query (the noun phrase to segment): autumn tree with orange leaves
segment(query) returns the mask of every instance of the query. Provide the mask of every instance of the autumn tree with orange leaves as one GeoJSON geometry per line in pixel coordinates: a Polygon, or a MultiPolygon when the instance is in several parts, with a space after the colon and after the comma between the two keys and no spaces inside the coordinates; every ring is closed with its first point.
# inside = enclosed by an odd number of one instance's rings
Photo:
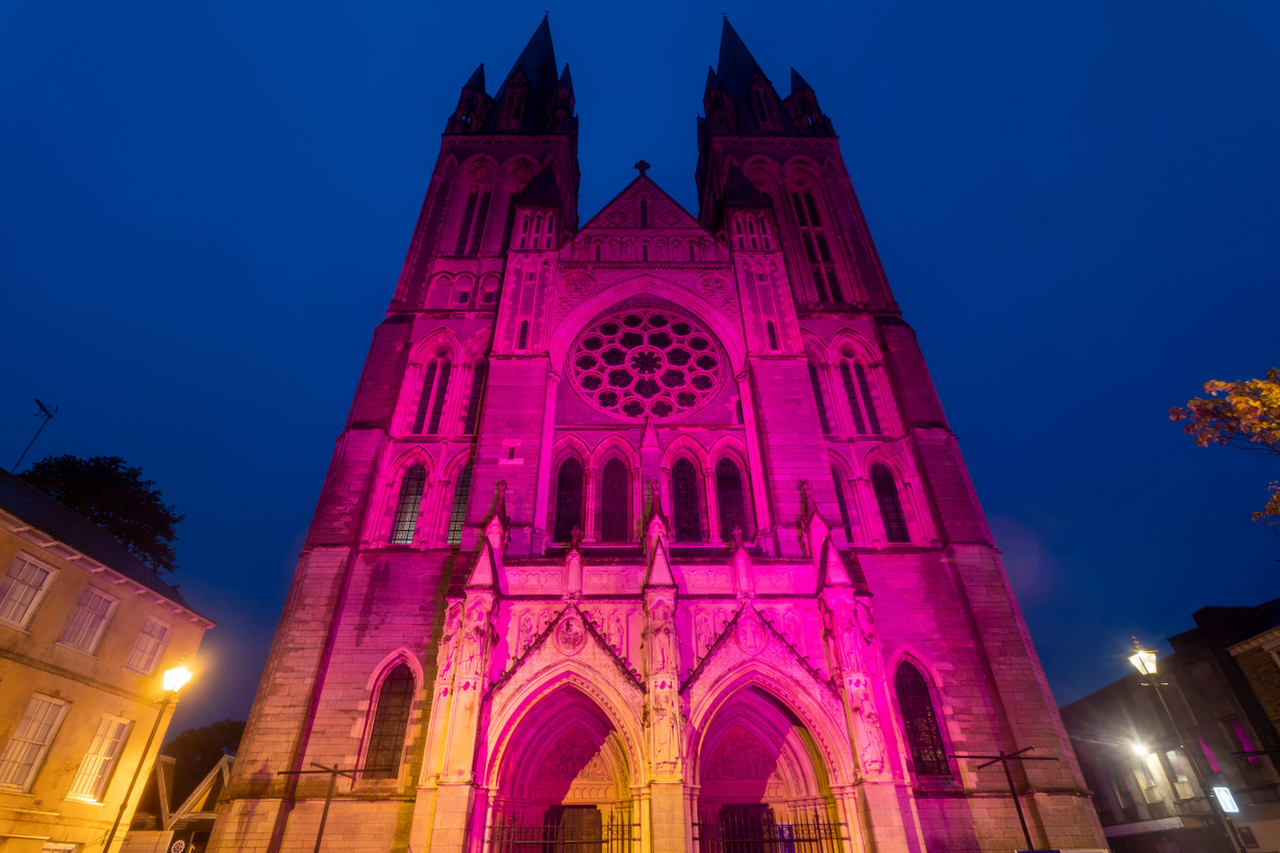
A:
{"type": "MultiPolygon", "coordinates": [[[[1280,368],[1270,368],[1264,378],[1237,382],[1209,381],[1203,387],[1209,398],[1193,398],[1185,407],[1174,407],[1169,410],[1171,421],[1184,421],[1183,432],[1194,436],[1198,446],[1206,447],[1213,443],[1262,454],[1280,456],[1280,368]]],[[[1272,482],[1269,487],[1270,495],[1263,509],[1252,514],[1252,519],[1268,526],[1280,535],[1280,482],[1272,482]]]]}

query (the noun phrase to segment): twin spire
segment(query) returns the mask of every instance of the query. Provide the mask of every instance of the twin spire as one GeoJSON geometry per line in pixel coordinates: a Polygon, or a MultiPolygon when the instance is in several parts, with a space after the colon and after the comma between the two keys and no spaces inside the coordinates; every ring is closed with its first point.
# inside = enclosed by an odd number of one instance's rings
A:
{"type": "MultiPolygon", "coordinates": [[[[445,132],[449,133],[518,134],[556,134],[576,132],[573,87],[568,64],[558,75],[548,17],[544,17],[493,97],[486,94],[484,67],[482,63],[464,84],[459,103],[445,132]]],[[[780,135],[835,136],[828,119],[819,111],[813,90],[795,69],[791,69],[791,93],[781,100],[769,79],[726,17],[723,23],[717,68],[708,70],[704,97],[707,119],[700,119],[700,132],[704,128],[713,135],[780,135]]]]}

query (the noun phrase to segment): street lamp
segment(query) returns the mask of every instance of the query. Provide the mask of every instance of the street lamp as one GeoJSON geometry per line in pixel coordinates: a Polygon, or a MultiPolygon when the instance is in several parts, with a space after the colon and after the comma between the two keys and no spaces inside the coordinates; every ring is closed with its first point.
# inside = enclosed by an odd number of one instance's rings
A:
{"type": "MultiPolygon", "coordinates": [[[[1224,833],[1234,853],[1246,853],[1236,837],[1233,827],[1223,813],[1221,803],[1208,787],[1196,761],[1191,752],[1186,748],[1181,731],[1176,722],[1161,690],[1161,684],[1156,677],[1158,670],[1157,651],[1142,649],[1135,635],[1133,639],[1134,653],[1127,658],[1140,674],[1151,677],[1149,681],[1143,683],[1153,687],[1176,738],[1180,749],[1190,765],[1199,786],[1209,803],[1214,819],[1224,833]]],[[[1139,751],[1135,745],[1135,752],[1139,751]]]]}
{"type": "Polygon", "coordinates": [[[146,757],[168,707],[177,702],[177,694],[193,675],[185,666],[180,665],[175,668],[167,670],[163,673],[164,696],[159,711],[125,794],[122,800],[115,820],[102,849],[104,853],[108,852],[123,818],[129,800],[136,785],[142,769],[146,763],[146,757]]]}

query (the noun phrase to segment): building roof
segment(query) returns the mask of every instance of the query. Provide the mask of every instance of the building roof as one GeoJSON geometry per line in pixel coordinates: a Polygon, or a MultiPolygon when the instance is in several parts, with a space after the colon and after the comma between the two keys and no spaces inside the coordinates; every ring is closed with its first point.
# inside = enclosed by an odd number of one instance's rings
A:
{"type": "Polygon", "coordinates": [[[136,557],[107,531],[9,472],[0,470],[0,508],[40,531],[180,605],[189,607],[176,588],[164,582],[156,571],[136,557]]]}
{"type": "Polygon", "coordinates": [[[731,164],[726,180],[724,199],[724,204],[729,207],[746,207],[771,208],[771,204],[736,164],[731,164]]]}
{"type": "Polygon", "coordinates": [[[519,196],[516,204],[539,207],[563,207],[563,200],[553,170],[548,165],[535,177],[519,196]]]}
{"type": "MultiPolygon", "coordinates": [[[[494,97],[500,104],[508,85],[521,72],[529,84],[530,99],[518,132],[523,133],[534,133],[545,132],[546,108],[552,99],[559,84],[555,56],[548,20],[545,16],[514,64],[494,97]]],[[[491,133],[496,130],[500,110],[494,110],[486,123],[485,131],[491,133]]]]}
{"type": "Polygon", "coordinates": [[[812,92],[812,88],[804,79],[794,67],[790,69],[790,79],[791,89],[790,94],[793,95],[800,91],[808,89],[812,92]]]}
{"type": "Polygon", "coordinates": [[[723,24],[716,76],[731,98],[740,103],[745,103],[751,81],[755,74],[759,73],[767,78],[749,50],[733,28],[726,17],[723,24]]]}

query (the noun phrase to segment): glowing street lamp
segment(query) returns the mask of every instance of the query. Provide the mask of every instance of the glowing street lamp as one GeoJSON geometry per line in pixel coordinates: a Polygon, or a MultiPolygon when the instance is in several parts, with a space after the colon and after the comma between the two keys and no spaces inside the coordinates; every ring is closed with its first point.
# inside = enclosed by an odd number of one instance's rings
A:
{"type": "Polygon", "coordinates": [[[161,706],[139,760],[135,767],[132,779],[121,803],[115,820],[102,849],[104,853],[108,853],[124,814],[129,800],[135,787],[160,724],[168,707],[176,703],[178,691],[192,678],[192,674],[185,666],[181,665],[163,672],[164,697],[161,702],[161,706]]]}
{"type": "MultiPolygon", "coordinates": [[[[1227,837],[1229,843],[1235,853],[1245,853],[1233,827],[1223,812],[1224,802],[1229,801],[1234,806],[1228,790],[1226,799],[1217,794],[1220,788],[1209,789],[1200,771],[1198,764],[1184,744],[1182,734],[1160,689],[1162,685],[1156,677],[1151,677],[1149,681],[1143,683],[1153,687],[1171,727],[1177,738],[1179,747],[1190,765],[1199,786],[1208,801],[1214,818],[1227,837]]],[[[1129,656],[1128,660],[1143,676],[1157,676],[1158,670],[1157,651],[1143,649],[1136,637],[1133,637],[1134,653],[1129,656]]],[[[1133,746],[1134,753],[1145,755],[1148,749],[1140,743],[1133,746]]]]}

